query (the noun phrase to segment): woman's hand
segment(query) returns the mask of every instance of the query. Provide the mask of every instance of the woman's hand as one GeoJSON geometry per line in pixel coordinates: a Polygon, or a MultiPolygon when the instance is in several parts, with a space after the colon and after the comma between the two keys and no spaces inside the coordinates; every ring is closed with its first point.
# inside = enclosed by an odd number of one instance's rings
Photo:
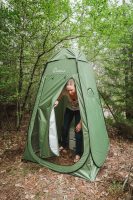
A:
{"type": "Polygon", "coordinates": [[[81,120],[77,125],[75,129],[77,133],[78,132],[81,130],[82,126],[81,120]]]}
{"type": "Polygon", "coordinates": [[[57,99],[54,104],[54,107],[57,107],[59,103],[59,101],[57,99]]]}

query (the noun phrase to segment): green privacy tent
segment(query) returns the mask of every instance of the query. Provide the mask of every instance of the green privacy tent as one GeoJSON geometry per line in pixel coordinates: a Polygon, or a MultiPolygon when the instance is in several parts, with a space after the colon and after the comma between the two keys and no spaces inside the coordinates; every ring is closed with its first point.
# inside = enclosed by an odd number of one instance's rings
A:
{"type": "MultiPolygon", "coordinates": [[[[109,143],[105,124],[102,110],[100,101],[92,68],[92,64],[88,62],[83,53],[75,51],[71,49],[62,49],[47,62],[41,81],[31,119],[28,132],[28,138],[27,143],[24,154],[24,159],[38,163],[55,171],[72,174],[90,180],[94,180],[100,167],[102,166],[106,158],[108,150],[109,143]],[[60,94],[67,81],[72,78],[75,81],[79,104],[82,122],[83,136],[83,154],[80,160],[76,163],[72,165],[68,166],[63,166],[53,163],[49,162],[47,158],[54,155],[58,156],[58,150],[57,155],[50,145],[50,139],[51,113],[55,111],[55,126],[54,130],[56,133],[53,138],[59,138],[61,133],[61,127],[63,119],[64,110],[65,104],[65,99],[62,99],[58,107],[53,110],[54,103],[60,94]]],[[[53,139],[52,141],[56,141],[57,144],[57,140],[53,139]]],[[[58,144],[54,145],[57,147],[58,144]]]]}

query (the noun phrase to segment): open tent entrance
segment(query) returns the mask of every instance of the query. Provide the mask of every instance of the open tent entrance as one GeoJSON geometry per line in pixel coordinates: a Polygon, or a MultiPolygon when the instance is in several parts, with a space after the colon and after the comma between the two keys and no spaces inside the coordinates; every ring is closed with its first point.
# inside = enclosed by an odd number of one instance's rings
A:
{"type": "MultiPolygon", "coordinates": [[[[50,149],[53,154],[46,160],[50,160],[48,161],[62,165],[70,165],[74,164],[74,158],[76,154],[76,140],[75,136],[79,133],[76,133],[75,129],[76,125],[76,115],[75,117],[76,112],[80,112],[80,110],[76,111],[72,111],[73,115],[71,119],[70,120],[70,126],[66,128],[68,128],[67,143],[67,147],[65,152],[59,150],[59,147],[63,145],[61,145],[61,140],[63,132],[64,116],[64,114],[66,110],[68,102],[68,97],[64,95],[61,99],[58,106],[55,109],[53,106],[53,108],[50,115],[49,126],[49,143],[50,149]]],[[[82,131],[82,136],[81,147],[83,153],[83,129],[82,131]]],[[[62,93],[65,88],[65,85],[62,91],[62,93]]],[[[75,84],[75,88],[76,90],[76,86],[75,84]]],[[[78,101],[78,97],[77,95],[77,99],[78,101]]],[[[69,78],[68,82],[70,80],[69,78]]]]}
{"type": "MultiPolygon", "coordinates": [[[[80,85],[79,78],[77,75],[71,76],[72,75],[67,76],[63,76],[60,74],[61,75],[47,76],[45,80],[42,84],[42,90],[41,94],[42,94],[41,99],[36,99],[40,101],[38,101],[39,106],[37,107],[37,111],[35,116],[35,120],[33,126],[33,130],[31,136],[29,134],[29,139],[32,143],[29,143],[31,150],[35,159],[39,160],[39,164],[41,160],[41,163],[47,164],[53,168],[55,167],[54,164],[56,165],[57,163],[56,169],[58,169],[62,171],[62,172],[66,171],[67,172],[72,172],[81,167],[84,163],[90,153],[89,142],[89,137],[88,132],[86,115],[85,111],[85,107],[82,95],[81,87],[80,85]],[[60,165],[58,161],[56,162],[52,161],[53,156],[54,157],[58,157],[58,149],[56,148],[56,154],[54,153],[52,148],[55,148],[53,147],[51,148],[50,144],[52,145],[50,141],[49,143],[50,117],[52,112],[53,114],[53,110],[54,104],[64,87],[67,82],[67,81],[72,78],[73,78],[75,82],[76,86],[76,89],[79,102],[80,111],[82,122],[83,134],[85,134],[85,139],[83,136],[83,143],[87,144],[85,148],[84,149],[83,154],[79,162],[75,163],[73,163],[73,159],[71,159],[70,165],[66,164],[69,166],[64,166],[60,165]]],[[[56,143],[56,147],[58,147],[59,145],[58,141],[60,141],[61,134],[62,130],[63,118],[66,106],[66,97],[64,96],[61,101],[58,107],[54,109],[55,113],[54,126],[56,126],[57,133],[56,137],[54,134],[54,137],[58,138],[54,144],[56,143]]],[[[28,154],[29,153],[25,151],[25,158],[28,154]]],[[[74,129],[71,126],[70,130],[74,129]]],[[[32,117],[34,116],[34,109],[32,117]]],[[[74,156],[74,152],[73,151],[73,155],[72,157],[74,156]]],[[[31,127],[30,125],[29,130],[31,127]]],[[[36,104],[35,107],[36,109],[36,104]]]]}

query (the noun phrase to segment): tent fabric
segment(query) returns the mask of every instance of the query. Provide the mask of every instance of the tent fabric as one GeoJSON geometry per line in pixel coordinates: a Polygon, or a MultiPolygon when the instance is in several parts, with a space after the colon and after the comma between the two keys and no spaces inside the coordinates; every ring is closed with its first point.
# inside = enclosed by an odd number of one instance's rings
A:
{"type": "Polygon", "coordinates": [[[78,51],[73,50],[75,51],[73,51],[71,48],[71,50],[69,49],[68,48],[66,52],[66,49],[63,49],[60,51],[55,55],[51,58],[49,62],[60,60],[65,59],[74,59],[79,60],[84,62],[88,62],[84,54],[78,51]]]}
{"type": "Polygon", "coordinates": [[[55,155],[59,156],[59,150],[58,139],[57,132],[56,123],[55,114],[54,107],[51,112],[50,118],[49,129],[49,145],[51,149],[51,150],[55,155]]]}
{"type": "MultiPolygon", "coordinates": [[[[100,101],[93,72],[92,64],[88,62],[84,55],[80,52],[68,49],[64,49],[60,51],[48,61],[43,75],[41,81],[36,100],[31,119],[28,132],[28,138],[27,143],[24,154],[24,159],[36,162],[53,170],[64,173],[70,173],[77,176],[90,180],[94,180],[99,169],[103,164],[107,156],[109,143],[108,137],[107,133],[100,101]],[[76,86],[82,122],[83,136],[83,154],[81,158],[78,162],[73,165],[69,166],[63,166],[48,162],[46,158],[50,157],[55,155],[50,145],[49,138],[49,131],[51,111],[53,111],[53,107],[54,103],[58,97],[66,83],[70,78],[74,79],[76,86]],[[39,155],[35,153],[39,151],[39,155]]],[[[64,97],[57,108],[55,108],[55,114],[57,130],[57,137],[59,138],[61,134],[61,125],[63,121],[63,118],[65,106],[65,98],[64,97]]],[[[58,143],[56,143],[57,148],[58,143]]]]}

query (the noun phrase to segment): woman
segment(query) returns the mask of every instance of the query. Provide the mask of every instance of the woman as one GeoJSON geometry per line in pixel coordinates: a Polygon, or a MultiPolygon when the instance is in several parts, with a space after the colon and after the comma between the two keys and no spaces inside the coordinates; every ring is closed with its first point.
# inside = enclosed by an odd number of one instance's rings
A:
{"type": "Polygon", "coordinates": [[[64,116],[64,120],[62,133],[61,138],[61,145],[59,149],[60,151],[64,151],[65,153],[68,144],[67,143],[68,140],[67,139],[71,122],[72,122],[73,117],[75,117],[75,129],[76,147],[76,153],[74,161],[75,162],[79,161],[80,157],[81,159],[82,151],[82,141],[83,143],[82,124],[80,114],[79,106],[76,89],[74,80],[72,79],[70,79],[65,86],[62,92],[59,97],[56,101],[55,104],[55,108],[59,103],[60,99],[65,95],[67,98],[67,104],[64,116]]]}

